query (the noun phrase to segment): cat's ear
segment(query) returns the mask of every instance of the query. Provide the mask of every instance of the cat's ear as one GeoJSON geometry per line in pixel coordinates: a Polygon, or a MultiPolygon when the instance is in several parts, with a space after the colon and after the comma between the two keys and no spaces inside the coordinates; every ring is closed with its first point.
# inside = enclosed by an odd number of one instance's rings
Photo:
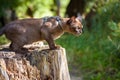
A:
{"type": "Polygon", "coordinates": [[[83,19],[80,13],[77,14],[77,19],[81,22],[82,22],[82,18],[83,19]]]}
{"type": "Polygon", "coordinates": [[[72,16],[67,22],[67,24],[70,24],[75,21],[76,17],[75,19],[75,16],[72,16]]]}

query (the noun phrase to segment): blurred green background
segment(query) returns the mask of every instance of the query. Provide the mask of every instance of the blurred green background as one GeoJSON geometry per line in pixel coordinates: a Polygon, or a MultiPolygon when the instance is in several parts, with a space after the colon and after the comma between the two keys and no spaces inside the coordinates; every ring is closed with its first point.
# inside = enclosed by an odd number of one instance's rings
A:
{"type": "MultiPolygon", "coordinates": [[[[65,48],[66,48],[67,55],[69,66],[70,72],[72,73],[73,72],[76,76],[80,76],[85,80],[120,80],[120,1],[118,0],[0,0],[0,27],[1,27],[13,20],[27,18],[38,18],[46,16],[55,16],[60,15],[58,16],[66,17],[77,16],[77,14],[81,14],[83,18],[84,32],[80,37],[76,37],[67,33],[57,40],[56,41],[57,44],[59,44],[65,48]]],[[[5,37],[6,36],[1,36],[0,39],[0,43],[1,45],[9,42],[5,37]]]]}

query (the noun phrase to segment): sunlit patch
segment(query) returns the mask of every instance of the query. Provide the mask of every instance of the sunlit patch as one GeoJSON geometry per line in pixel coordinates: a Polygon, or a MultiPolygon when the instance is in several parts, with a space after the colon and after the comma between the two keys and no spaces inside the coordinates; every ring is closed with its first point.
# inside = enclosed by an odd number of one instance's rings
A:
{"type": "Polygon", "coordinates": [[[76,18],[75,20],[79,23],[81,22],[76,18]]]}

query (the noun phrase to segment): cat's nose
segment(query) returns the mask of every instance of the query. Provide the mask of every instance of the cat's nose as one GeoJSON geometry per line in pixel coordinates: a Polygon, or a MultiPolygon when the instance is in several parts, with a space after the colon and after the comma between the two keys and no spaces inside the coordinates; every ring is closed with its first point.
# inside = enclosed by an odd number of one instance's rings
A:
{"type": "Polygon", "coordinates": [[[83,31],[82,28],[79,32],[80,33],[84,32],[83,31]]]}

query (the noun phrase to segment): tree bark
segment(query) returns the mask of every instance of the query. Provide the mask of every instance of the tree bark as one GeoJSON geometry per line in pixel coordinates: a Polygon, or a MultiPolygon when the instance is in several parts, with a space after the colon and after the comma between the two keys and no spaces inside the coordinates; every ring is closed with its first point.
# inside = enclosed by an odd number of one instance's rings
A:
{"type": "Polygon", "coordinates": [[[14,52],[6,51],[4,50],[0,51],[0,80],[70,80],[70,76],[69,74],[67,62],[66,58],[66,54],[65,49],[60,47],[59,49],[55,50],[39,50],[39,49],[31,51],[28,55],[23,56],[23,54],[17,54],[14,52]]]}
{"type": "Polygon", "coordinates": [[[70,1],[67,7],[66,11],[66,15],[70,16],[68,17],[76,16],[76,18],[78,14],[81,14],[81,16],[84,12],[85,8],[85,4],[86,4],[85,0],[70,0],[70,1]]]}

